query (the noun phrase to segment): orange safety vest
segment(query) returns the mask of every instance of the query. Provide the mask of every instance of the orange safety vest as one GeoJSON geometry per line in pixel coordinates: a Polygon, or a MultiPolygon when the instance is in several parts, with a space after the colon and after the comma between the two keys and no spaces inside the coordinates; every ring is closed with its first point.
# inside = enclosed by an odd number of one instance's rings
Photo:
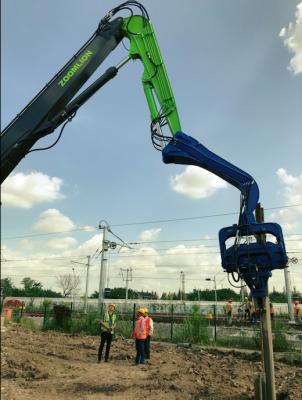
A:
{"type": "Polygon", "coordinates": [[[138,339],[146,339],[147,335],[146,330],[146,326],[144,317],[141,316],[136,320],[134,329],[133,334],[133,338],[138,339]]]}
{"type": "Polygon", "coordinates": [[[146,334],[151,336],[153,335],[153,322],[152,318],[148,316],[148,317],[145,318],[146,334]]]}
{"type": "Polygon", "coordinates": [[[294,306],[294,314],[295,316],[299,316],[300,314],[300,305],[298,304],[294,306]]]}

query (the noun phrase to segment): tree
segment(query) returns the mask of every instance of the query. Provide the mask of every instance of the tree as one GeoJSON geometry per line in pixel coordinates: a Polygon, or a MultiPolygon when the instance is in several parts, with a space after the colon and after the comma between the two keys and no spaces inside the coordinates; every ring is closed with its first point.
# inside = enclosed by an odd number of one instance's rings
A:
{"type": "Polygon", "coordinates": [[[61,294],[53,291],[49,289],[43,289],[41,282],[36,281],[29,277],[23,278],[21,282],[24,288],[19,288],[14,286],[10,277],[7,278],[1,279],[1,288],[3,292],[3,296],[6,297],[18,296],[19,297],[30,297],[33,302],[33,297],[61,297],[61,294]]]}
{"type": "Polygon", "coordinates": [[[66,275],[61,275],[57,278],[57,282],[60,287],[62,290],[63,297],[65,297],[69,296],[79,287],[80,283],[80,277],[76,275],[72,274],[64,274],[66,275]]]}
{"type": "Polygon", "coordinates": [[[42,284],[40,282],[36,281],[29,277],[24,277],[21,282],[24,287],[24,290],[27,291],[31,291],[37,289],[42,289],[42,284]]]}
{"type": "Polygon", "coordinates": [[[12,282],[11,278],[4,278],[2,279],[1,280],[1,290],[3,294],[3,297],[11,296],[15,288],[12,282]]]}
{"type": "Polygon", "coordinates": [[[269,294],[269,295],[271,302],[276,303],[286,303],[287,301],[287,295],[285,293],[279,292],[274,290],[274,291],[269,294]]]}

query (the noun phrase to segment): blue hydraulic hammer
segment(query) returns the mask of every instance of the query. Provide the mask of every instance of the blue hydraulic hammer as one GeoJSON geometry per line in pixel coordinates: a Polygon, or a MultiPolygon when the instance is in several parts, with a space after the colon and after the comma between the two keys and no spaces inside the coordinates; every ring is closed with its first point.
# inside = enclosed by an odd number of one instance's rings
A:
{"type": "Polygon", "coordinates": [[[199,166],[215,174],[239,189],[241,193],[241,204],[238,224],[223,228],[219,232],[219,239],[222,267],[228,273],[238,273],[239,277],[243,279],[249,287],[254,298],[265,298],[266,285],[272,270],[285,268],[288,263],[282,230],[278,223],[265,223],[257,222],[254,214],[259,198],[259,190],[256,181],[248,174],[212,152],[193,138],[181,132],[177,132],[162,151],[163,163],[169,163],[182,164],[199,166]],[[273,241],[258,240],[266,234],[273,236],[273,241]],[[234,238],[233,245],[227,247],[227,240],[234,238]]]}

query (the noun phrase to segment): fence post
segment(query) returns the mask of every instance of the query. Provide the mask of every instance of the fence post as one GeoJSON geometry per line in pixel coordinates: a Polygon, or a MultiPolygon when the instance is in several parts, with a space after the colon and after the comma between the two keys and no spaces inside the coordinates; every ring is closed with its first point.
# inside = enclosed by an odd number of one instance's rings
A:
{"type": "Polygon", "coordinates": [[[46,303],[44,306],[43,324],[43,330],[45,328],[46,318],[47,311],[47,307],[48,307],[46,303]]]}
{"type": "Polygon", "coordinates": [[[173,340],[173,331],[174,315],[174,306],[172,303],[171,308],[171,343],[173,340]]]}
{"type": "Polygon", "coordinates": [[[135,325],[135,316],[136,312],[135,314],[136,306],[136,305],[134,302],[133,307],[133,311],[132,322],[133,322],[132,326],[133,324],[132,328],[134,329],[135,325]]]}
{"type": "Polygon", "coordinates": [[[216,304],[214,304],[214,339],[216,345],[217,335],[217,315],[216,304]]]}

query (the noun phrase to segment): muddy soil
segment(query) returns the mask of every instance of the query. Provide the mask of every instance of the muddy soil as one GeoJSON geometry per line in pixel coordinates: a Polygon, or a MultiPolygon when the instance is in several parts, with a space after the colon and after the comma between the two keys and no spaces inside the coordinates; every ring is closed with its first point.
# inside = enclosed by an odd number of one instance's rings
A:
{"type": "MultiPolygon", "coordinates": [[[[53,332],[34,332],[17,325],[9,325],[1,335],[2,345],[2,366],[1,399],[6,400],[31,400],[35,399],[54,400],[101,400],[106,399],[129,400],[145,398],[149,400],[202,400],[206,399],[221,400],[237,400],[252,399],[254,378],[261,368],[259,354],[248,352],[207,350],[196,347],[184,348],[169,344],[151,342],[151,361],[147,364],[135,367],[133,360],[135,351],[133,341],[117,338],[112,344],[110,361],[106,363],[96,364],[99,337],[64,334],[53,332]]],[[[302,399],[302,368],[278,362],[275,365],[278,399],[302,399]]]]}

